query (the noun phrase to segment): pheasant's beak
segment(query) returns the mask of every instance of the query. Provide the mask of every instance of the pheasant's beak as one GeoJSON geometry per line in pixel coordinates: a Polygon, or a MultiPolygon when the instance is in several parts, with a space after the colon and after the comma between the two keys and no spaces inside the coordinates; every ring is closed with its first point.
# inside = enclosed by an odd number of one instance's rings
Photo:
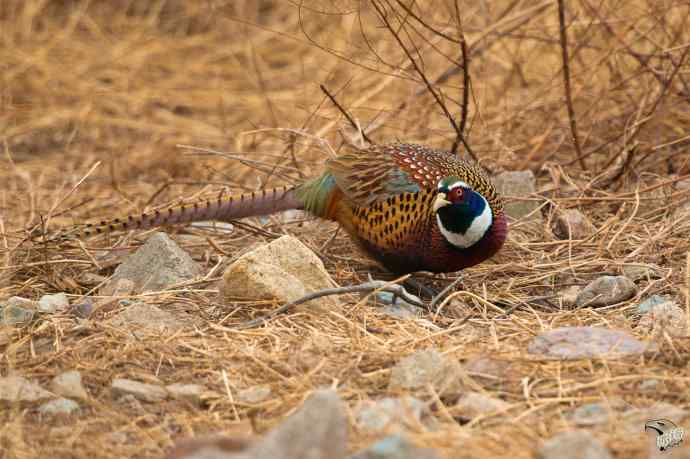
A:
{"type": "Polygon", "coordinates": [[[447,205],[451,204],[451,202],[446,199],[447,194],[440,192],[442,193],[438,193],[433,205],[434,212],[438,212],[439,209],[447,205]]]}

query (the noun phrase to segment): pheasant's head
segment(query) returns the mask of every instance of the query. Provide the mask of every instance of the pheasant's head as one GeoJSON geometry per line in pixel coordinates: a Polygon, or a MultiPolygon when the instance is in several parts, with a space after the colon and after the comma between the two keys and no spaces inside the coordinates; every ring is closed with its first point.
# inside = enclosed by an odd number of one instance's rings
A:
{"type": "Polygon", "coordinates": [[[437,223],[442,234],[452,245],[464,249],[471,247],[481,240],[491,229],[494,218],[492,210],[488,200],[477,189],[473,189],[468,183],[457,177],[448,177],[443,179],[438,183],[437,194],[433,207],[436,214],[437,223]]]}

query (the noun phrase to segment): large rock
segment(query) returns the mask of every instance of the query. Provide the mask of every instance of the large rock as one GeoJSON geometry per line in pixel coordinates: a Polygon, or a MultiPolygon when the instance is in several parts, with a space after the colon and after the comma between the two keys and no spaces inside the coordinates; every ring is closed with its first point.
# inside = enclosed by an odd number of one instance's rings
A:
{"type": "Polygon", "coordinates": [[[635,295],[637,288],[633,281],[624,276],[601,276],[588,284],[577,296],[575,303],[577,307],[600,307],[612,305],[626,300],[635,295]]]}
{"type": "MultiPolygon", "coordinates": [[[[225,270],[221,285],[221,295],[228,300],[239,299],[275,299],[282,303],[293,301],[304,296],[308,293],[335,287],[335,283],[325,269],[321,260],[308,248],[293,236],[283,236],[240,257],[225,270]]],[[[334,306],[338,302],[332,297],[325,297],[306,303],[334,306]]]]}
{"type": "Polygon", "coordinates": [[[133,282],[135,291],[156,291],[163,290],[172,285],[193,279],[201,274],[201,269],[194,260],[163,232],[158,232],[153,235],[133,254],[127,257],[125,261],[117,267],[111,279],[101,290],[102,295],[112,295],[120,280],[124,279],[133,282]]]}
{"type": "Polygon", "coordinates": [[[642,342],[622,331],[596,327],[562,327],[545,332],[535,337],[528,346],[528,353],[537,354],[547,357],[566,360],[609,357],[609,358],[640,354],[648,350],[652,350],[653,346],[642,342]]]}
{"type": "Polygon", "coordinates": [[[314,393],[305,403],[301,409],[290,417],[260,440],[252,442],[242,438],[218,437],[201,440],[183,441],[170,452],[166,459],[265,459],[269,458],[292,459],[346,459],[348,426],[343,403],[337,394],[330,390],[321,390],[314,393]]]}
{"type": "MultiPolygon", "coordinates": [[[[539,207],[539,202],[533,199],[528,199],[530,195],[536,192],[536,179],[533,173],[529,169],[524,171],[508,171],[497,175],[492,180],[497,190],[502,196],[506,197],[508,202],[505,203],[505,211],[508,216],[517,219],[522,219],[539,207]]],[[[541,220],[541,213],[535,212],[529,219],[541,220]]]]}
{"type": "Polygon", "coordinates": [[[564,432],[559,434],[545,441],[538,453],[539,459],[611,459],[611,455],[608,449],[595,437],[590,432],[582,430],[564,432]]]}

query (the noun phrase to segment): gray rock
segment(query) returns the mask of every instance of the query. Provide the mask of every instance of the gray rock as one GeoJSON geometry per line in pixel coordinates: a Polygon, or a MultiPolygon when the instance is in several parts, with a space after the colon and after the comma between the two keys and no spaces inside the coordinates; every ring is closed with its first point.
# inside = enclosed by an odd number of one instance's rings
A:
{"type": "Polygon", "coordinates": [[[434,349],[426,349],[414,353],[404,358],[393,367],[388,387],[392,390],[414,391],[419,390],[425,390],[430,383],[440,396],[457,394],[462,388],[461,376],[462,372],[459,362],[452,358],[444,356],[434,349]]]}
{"type": "Polygon", "coordinates": [[[199,406],[201,406],[203,402],[202,395],[207,392],[205,386],[198,384],[189,384],[173,383],[175,384],[167,385],[165,388],[169,395],[174,399],[185,400],[199,406]]]}
{"type": "Polygon", "coordinates": [[[594,231],[594,227],[587,217],[577,209],[567,209],[557,214],[554,224],[553,233],[560,239],[584,239],[591,235],[594,231]]]}
{"type": "Polygon", "coordinates": [[[0,305],[0,309],[2,313],[2,323],[6,325],[15,325],[30,322],[35,314],[36,304],[34,301],[19,297],[12,297],[5,301],[3,305],[0,305]]]}
{"type": "MultiPolygon", "coordinates": [[[[265,459],[269,458],[292,459],[344,459],[346,455],[348,426],[343,404],[336,392],[329,390],[320,390],[311,395],[301,409],[259,440],[251,442],[244,438],[215,436],[181,441],[168,455],[167,459],[265,459]]],[[[420,455],[419,459],[436,459],[431,457],[426,458],[420,455]]]]}
{"type": "Polygon", "coordinates": [[[123,396],[130,395],[141,401],[150,402],[158,402],[167,398],[168,392],[163,388],[159,386],[126,379],[117,378],[112,381],[111,386],[112,392],[117,396],[123,396]]]}
{"type": "Polygon", "coordinates": [[[47,402],[42,404],[38,409],[39,412],[43,414],[58,415],[68,415],[78,411],[80,408],[78,403],[70,399],[66,398],[59,398],[47,402]]]}
{"type": "Polygon", "coordinates": [[[237,457],[251,459],[279,458],[284,459],[328,459],[345,458],[347,450],[347,441],[348,425],[343,403],[337,393],[331,390],[319,390],[312,394],[301,409],[269,433],[258,443],[247,449],[246,455],[237,457]]]}
{"type": "Polygon", "coordinates": [[[567,360],[606,357],[617,357],[640,354],[648,350],[652,350],[654,346],[642,342],[622,331],[596,327],[563,327],[548,331],[539,335],[532,340],[528,347],[528,352],[532,354],[541,354],[542,356],[567,360]]]}
{"type": "Polygon", "coordinates": [[[0,379],[0,401],[17,402],[34,402],[43,400],[54,397],[54,394],[44,389],[38,384],[20,376],[8,376],[0,379]]]}
{"type": "Polygon", "coordinates": [[[666,333],[670,336],[675,337],[683,337],[688,335],[686,315],[685,311],[678,306],[675,302],[670,301],[654,305],[649,313],[645,314],[639,321],[637,329],[646,333],[650,333],[656,337],[660,336],[666,333]]]}
{"type": "Polygon", "coordinates": [[[156,333],[160,333],[166,331],[177,331],[185,325],[179,321],[176,316],[155,306],[144,303],[135,303],[128,306],[113,317],[108,322],[111,326],[133,332],[137,331],[147,331],[156,333]]]}
{"type": "Polygon", "coordinates": [[[238,402],[249,404],[258,404],[268,399],[272,394],[270,386],[266,385],[260,385],[258,386],[251,387],[239,391],[236,398],[238,402]]]}
{"type": "Polygon", "coordinates": [[[383,438],[367,448],[355,454],[351,459],[440,459],[440,456],[432,449],[418,447],[402,436],[392,435],[383,438]]]}
{"type": "Polygon", "coordinates": [[[72,370],[74,371],[68,371],[54,377],[51,384],[51,390],[55,393],[64,397],[84,400],[88,399],[88,395],[83,386],[80,371],[72,370]]]}
{"type": "Polygon", "coordinates": [[[61,292],[56,294],[43,295],[40,299],[38,303],[38,311],[44,313],[54,313],[59,311],[62,312],[66,310],[69,306],[69,301],[66,294],[61,292]]]}
{"type": "MultiPolygon", "coordinates": [[[[494,177],[492,181],[500,194],[508,198],[508,202],[504,205],[506,214],[511,217],[516,219],[520,219],[525,217],[539,207],[539,202],[535,200],[529,200],[530,195],[536,192],[536,180],[534,174],[529,170],[523,171],[510,171],[501,173],[494,177]]],[[[541,213],[535,212],[530,218],[541,220],[541,213]]]]}
{"type": "MultiPolygon", "coordinates": [[[[297,239],[291,236],[283,236],[266,245],[261,246],[241,256],[226,269],[220,286],[221,296],[229,301],[236,298],[253,299],[275,299],[282,303],[295,300],[311,292],[333,287],[337,285],[326,271],[322,261],[307,247],[297,239]]],[[[331,307],[339,304],[334,297],[324,297],[305,303],[305,308],[316,305],[331,307]]]]}
{"type": "Polygon", "coordinates": [[[578,295],[576,299],[576,307],[598,307],[607,306],[624,301],[634,296],[637,290],[636,286],[629,278],[622,276],[601,276],[588,284],[578,295]]]}
{"type": "Polygon", "coordinates": [[[628,265],[623,265],[622,270],[623,275],[634,281],[653,279],[659,278],[662,270],[659,266],[655,265],[647,264],[632,264],[628,265]]]}
{"type": "Polygon", "coordinates": [[[509,407],[508,403],[500,399],[488,396],[484,394],[476,392],[467,392],[462,395],[455,405],[455,411],[459,413],[462,417],[469,419],[473,419],[480,416],[492,413],[499,413],[504,411],[509,407]]]}
{"type": "Polygon", "coordinates": [[[124,279],[131,281],[134,285],[134,290],[153,291],[163,290],[174,284],[194,279],[201,274],[201,269],[191,257],[171,240],[168,235],[162,232],[158,232],[153,235],[134,253],[128,256],[124,262],[117,267],[111,279],[100,292],[105,295],[111,295],[119,280],[124,279]]]}
{"type": "Polygon", "coordinates": [[[580,427],[587,427],[606,424],[615,419],[616,411],[622,411],[625,407],[625,402],[621,399],[613,399],[605,403],[591,403],[580,406],[573,411],[571,418],[574,423],[580,427]]]}
{"type": "Polygon", "coordinates": [[[611,454],[604,444],[603,444],[588,431],[578,430],[574,431],[561,433],[544,442],[538,453],[539,459],[608,459],[612,458],[611,454]]]}
{"type": "Polygon", "coordinates": [[[360,402],[355,409],[355,417],[358,427],[365,431],[372,432],[378,432],[384,430],[404,430],[406,425],[414,427],[422,422],[422,418],[428,413],[427,405],[419,399],[410,396],[406,396],[401,398],[384,398],[376,401],[368,400],[360,402]]]}
{"type": "Polygon", "coordinates": [[[671,301],[667,297],[659,295],[653,295],[648,298],[639,304],[638,303],[637,310],[638,314],[646,314],[650,312],[656,306],[671,301]]]}

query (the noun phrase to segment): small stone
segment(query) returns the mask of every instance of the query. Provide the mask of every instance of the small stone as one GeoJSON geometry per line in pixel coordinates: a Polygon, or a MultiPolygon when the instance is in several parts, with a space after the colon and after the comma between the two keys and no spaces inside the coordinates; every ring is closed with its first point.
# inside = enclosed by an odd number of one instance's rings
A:
{"type": "MultiPolygon", "coordinates": [[[[296,300],[311,292],[331,288],[336,285],[326,270],[321,260],[307,247],[297,239],[291,236],[283,236],[265,245],[259,247],[241,256],[226,269],[220,286],[221,296],[230,301],[237,298],[277,300],[282,303],[296,300]]],[[[305,305],[333,307],[339,303],[332,297],[325,297],[310,301],[305,305]]]]}
{"type": "Polygon", "coordinates": [[[160,333],[180,330],[184,326],[174,315],[155,306],[144,303],[134,303],[121,311],[107,322],[113,327],[126,330],[134,333],[138,331],[145,331],[153,333],[160,333]]]}
{"type": "Polygon", "coordinates": [[[504,411],[508,408],[509,404],[501,399],[494,398],[478,392],[468,392],[463,394],[456,404],[455,409],[461,416],[467,419],[473,419],[480,416],[493,413],[499,413],[504,411]]]}
{"type": "Polygon", "coordinates": [[[403,320],[419,318],[423,314],[423,310],[419,307],[405,301],[398,297],[394,297],[391,292],[379,292],[376,296],[378,302],[385,305],[379,309],[383,314],[403,320]]]}
{"type": "Polygon", "coordinates": [[[625,402],[621,399],[611,399],[607,404],[603,403],[591,403],[580,406],[574,410],[571,417],[573,422],[578,426],[583,427],[587,427],[606,424],[615,418],[615,410],[625,408],[625,402]]]}
{"type": "Polygon", "coordinates": [[[33,318],[36,307],[36,302],[20,297],[12,297],[4,302],[4,305],[0,305],[0,309],[2,313],[2,323],[6,325],[12,325],[30,322],[33,318]]]}
{"type": "Polygon", "coordinates": [[[41,405],[38,409],[39,412],[43,414],[58,415],[68,415],[73,413],[79,410],[80,408],[78,403],[74,401],[67,398],[60,398],[53,400],[49,401],[41,405]]]}
{"type": "Polygon", "coordinates": [[[163,388],[159,386],[126,379],[117,378],[112,381],[111,389],[115,395],[122,396],[131,395],[135,397],[136,399],[147,402],[158,402],[163,400],[168,397],[168,392],[163,388]]]}
{"type": "Polygon", "coordinates": [[[668,301],[663,303],[654,305],[649,313],[645,314],[639,321],[637,329],[655,336],[661,336],[665,333],[672,337],[683,337],[688,335],[686,313],[675,302],[668,301]]]}
{"type": "Polygon", "coordinates": [[[13,402],[21,401],[26,402],[34,402],[44,400],[55,396],[53,394],[45,390],[38,384],[20,376],[7,376],[0,379],[0,400],[4,401],[13,402]]]}
{"type": "Polygon", "coordinates": [[[69,301],[66,294],[61,292],[61,293],[49,295],[43,295],[38,303],[38,311],[44,313],[49,313],[62,312],[66,310],[69,306],[69,301]]]}
{"type": "Polygon", "coordinates": [[[557,435],[544,442],[537,455],[541,459],[609,459],[612,457],[608,449],[595,437],[590,432],[582,430],[576,430],[578,431],[564,432],[557,435]]]}
{"type": "Polygon", "coordinates": [[[587,285],[576,298],[576,307],[598,307],[607,306],[627,300],[635,295],[637,288],[631,280],[623,276],[601,276],[587,285]]]}
{"type": "Polygon", "coordinates": [[[395,390],[425,390],[430,383],[439,395],[455,395],[462,389],[461,378],[462,372],[459,362],[452,358],[444,356],[434,349],[426,349],[414,353],[404,358],[393,367],[388,388],[395,390]]]}
{"type": "Polygon", "coordinates": [[[541,354],[542,356],[567,360],[607,357],[617,357],[640,354],[653,348],[653,346],[642,342],[622,331],[596,327],[579,327],[563,327],[551,330],[539,335],[532,340],[528,347],[528,352],[532,354],[541,354]]]}
{"type": "Polygon", "coordinates": [[[368,400],[360,402],[355,410],[355,416],[357,424],[363,431],[376,432],[386,429],[402,430],[407,425],[413,427],[420,424],[423,417],[429,412],[426,404],[417,398],[409,396],[398,398],[384,398],[376,401],[368,400]]]}
{"type": "Polygon", "coordinates": [[[63,373],[53,378],[51,386],[51,390],[55,393],[64,397],[73,398],[84,400],[88,399],[88,395],[83,386],[80,371],[72,370],[63,373]]]}
{"type": "MultiPolygon", "coordinates": [[[[539,202],[533,199],[529,199],[531,194],[536,193],[536,179],[532,171],[527,170],[523,171],[510,171],[499,174],[492,179],[493,183],[499,193],[503,196],[507,197],[508,202],[504,206],[506,214],[515,219],[521,219],[533,212],[539,207],[539,202]]],[[[537,211],[529,219],[541,219],[541,214],[537,211]]]]}
{"type": "Polygon", "coordinates": [[[653,295],[637,305],[637,312],[641,315],[646,314],[652,311],[655,306],[666,303],[670,301],[670,299],[664,296],[658,295],[653,295]]]}
{"type": "Polygon", "coordinates": [[[486,387],[494,387],[503,383],[506,377],[507,372],[510,365],[509,361],[495,359],[483,356],[479,356],[469,359],[464,365],[464,369],[469,376],[486,387]]]}
{"type": "Polygon", "coordinates": [[[301,409],[267,434],[259,441],[246,450],[246,459],[255,459],[278,458],[285,459],[333,459],[346,457],[348,425],[343,402],[334,390],[319,390],[312,394],[301,409]]]}
{"type": "Polygon", "coordinates": [[[272,394],[270,386],[266,385],[261,385],[248,388],[238,391],[237,397],[237,401],[243,403],[253,405],[258,404],[268,399],[272,394]]]}
{"type": "Polygon", "coordinates": [[[622,270],[623,275],[634,281],[644,280],[655,279],[660,277],[661,267],[654,265],[633,264],[629,265],[623,265],[622,270]]]}
{"type": "Polygon", "coordinates": [[[553,230],[555,235],[560,239],[585,239],[593,233],[594,227],[587,217],[583,213],[576,209],[567,209],[558,213],[556,218],[553,230]]]}
{"type": "Polygon", "coordinates": [[[565,307],[571,307],[575,305],[577,300],[578,296],[582,290],[582,288],[578,286],[573,285],[561,291],[560,294],[561,304],[565,307]]]}
{"type": "Polygon", "coordinates": [[[198,384],[187,384],[175,383],[165,387],[166,390],[171,397],[175,399],[184,400],[188,401],[198,406],[202,405],[202,396],[206,391],[205,386],[198,384]]]}
{"type": "Polygon", "coordinates": [[[124,279],[134,282],[134,290],[153,291],[161,291],[174,284],[194,279],[202,273],[201,269],[191,257],[171,240],[168,235],[162,232],[157,232],[148,239],[144,245],[126,258],[124,262],[117,267],[111,279],[101,291],[102,295],[111,295],[120,279],[124,279]]]}
{"type": "Polygon", "coordinates": [[[417,447],[404,437],[397,435],[392,435],[383,438],[367,448],[355,454],[351,459],[440,459],[440,457],[433,449],[417,447]]]}

